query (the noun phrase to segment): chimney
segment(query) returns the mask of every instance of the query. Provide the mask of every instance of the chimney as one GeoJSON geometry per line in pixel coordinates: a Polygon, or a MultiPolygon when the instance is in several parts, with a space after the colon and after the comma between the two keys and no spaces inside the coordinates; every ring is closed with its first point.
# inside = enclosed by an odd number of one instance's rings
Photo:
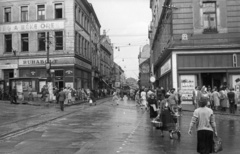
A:
{"type": "Polygon", "coordinates": [[[103,30],[103,35],[106,35],[106,30],[103,30]]]}

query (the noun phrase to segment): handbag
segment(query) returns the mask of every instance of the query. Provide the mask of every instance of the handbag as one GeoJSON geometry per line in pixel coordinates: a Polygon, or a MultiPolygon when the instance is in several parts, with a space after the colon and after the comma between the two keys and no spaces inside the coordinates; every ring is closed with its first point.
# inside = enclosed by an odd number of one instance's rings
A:
{"type": "Polygon", "coordinates": [[[163,125],[162,121],[157,121],[155,118],[152,122],[153,126],[158,128],[163,126],[163,125]]]}
{"type": "Polygon", "coordinates": [[[222,139],[219,137],[215,135],[214,134],[213,141],[214,141],[213,152],[215,153],[219,152],[223,150],[222,143],[222,139]]]}

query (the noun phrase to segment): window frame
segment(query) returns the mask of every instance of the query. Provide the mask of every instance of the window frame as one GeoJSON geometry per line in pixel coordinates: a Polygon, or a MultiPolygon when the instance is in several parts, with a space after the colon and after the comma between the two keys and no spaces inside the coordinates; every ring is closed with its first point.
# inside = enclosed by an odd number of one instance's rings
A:
{"type": "Polygon", "coordinates": [[[54,32],[55,34],[55,50],[57,51],[65,49],[64,48],[64,42],[63,38],[64,40],[64,35],[63,31],[56,31],[54,32]],[[61,38],[62,38],[61,41],[62,41],[62,45],[61,48],[58,49],[57,43],[58,45],[57,40],[57,39],[61,38]],[[63,35],[61,36],[57,36],[57,33],[61,33],[63,35]]]}
{"type": "Polygon", "coordinates": [[[64,18],[64,14],[63,13],[64,13],[63,8],[64,8],[63,3],[55,3],[54,6],[54,18],[57,19],[63,19],[64,18]],[[61,10],[62,12],[61,18],[57,18],[57,10],[60,10],[55,6],[60,5],[61,5],[61,10]]]}
{"type": "Polygon", "coordinates": [[[7,23],[11,22],[12,20],[12,8],[10,7],[5,7],[4,10],[4,22],[7,23]],[[8,9],[11,11],[9,12],[5,11],[8,9]],[[8,18],[7,19],[7,17],[8,17],[8,18]]]}
{"type": "MultiPolygon", "coordinates": [[[[204,23],[205,19],[205,15],[209,14],[210,15],[215,15],[215,28],[211,28],[210,23],[208,26],[208,28],[203,28],[203,33],[218,33],[218,21],[217,21],[218,19],[217,14],[218,16],[217,11],[217,2],[215,1],[204,1],[203,3],[202,1],[202,6],[203,10],[202,13],[203,23],[203,27],[205,26],[204,23]],[[207,11],[209,12],[204,12],[204,4],[208,4],[206,3],[213,4],[214,4],[215,8],[215,11],[213,12],[207,11]]],[[[207,21],[209,22],[209,20],[207,21]]]]}
{"type": "Polygon", "coordinates": [[[46,39],[47,35],[46,32],[38,32],[37,34],[38,44],[38,51],[46,51],[46,41],[47,37],[46,39]],[[44,50],[41,50],[40,47],[40,43],[41,45],[40,40],[43,40],[44,44],[44,50]],[[40,33],[44,34],[44,37],[39,37],[39,35],[40,33]]]}
{"type": "Polygon", "coordinates": [[[5,48],[4,49],[5,53],[12,53],[12,34],[5,34],[4,37],[4,44],[5,48]],[[11,50],[10,48],[8,52],[8,42],[10,39],[10,44],[11,44],[10,46],[11,50]],[[5,37],[7,36],[11,36],[9,38],[5,37]]]}
{"type": "Polygon", "coordinates": [[[46,18],[46,9],[45,5],[44,4],[41,4],[37,5],[37,20],[45,20],[46,18]],[[41,10],[40,10],[39,6],[44,6],[43,8],[45,9],[43,11],[41,10]],[[39,12],[41,11],[42,13],[44,11],[44,15],[39,16],[39,12]],[[41,18],[39,17],[43,17],[43,19],[41,18]]]}
{"type": "Polygon", "coordinates": [[[20,6],[20,11],[21,17],[20,15],[21,20],[20,18],[21,22],[25,22],[29,21],[29,7],[27,6],[20,6]],[[26,13],[26,20],[23,20],[23,13],[26,13]],[[27,11],[23,11],[23,7],[26,7],[27,9],[27,11]]]}
{"type": "Polygon", "coordinates": [[[29,52],[29,34],[27,33],[22,33],[21,36],[21,52],[29,52]],[[23,44],[24,46],[24,39],[26,41],[27,40],[27,50],[24,50],[23,44]],[[27,35],[27,37],[23,37],[23,35],[27,35]],[[28,39],[26,39],[26,38],[27,38],[28,39]]]}

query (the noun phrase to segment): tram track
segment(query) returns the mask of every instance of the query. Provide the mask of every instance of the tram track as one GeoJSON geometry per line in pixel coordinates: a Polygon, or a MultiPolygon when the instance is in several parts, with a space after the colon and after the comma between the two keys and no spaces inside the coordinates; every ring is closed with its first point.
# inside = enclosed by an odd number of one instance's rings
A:
{"type": "MultiPolygon", "coordinates": [[[[3,142],[9,139],[20,135],[26,133],[35,129],[38,127],[39,127],[54,121],[73,114],[81,111],[85,109],[87,109],[91,107],[91,106],[85,104],[87,103],[82,103],[84,104],[80,104],[78,108],[74,108],[74,110],[64,114],[60,115],[54,117],[32,125],[19,129],[13,131],[0,135],[0,142],[3,142]]],[[[0,125],[0,127],[5,125],[9,125],[26,120],[28,120],[39,117],[39,115],[35,115],[28,118],[23,119],[16,121],[7,123],[0,125]]],[[[100,101],[97,103],[98,105],[102,104],[108,100],[110,98],[105,98],[97,101],[100,101]]],[[[41,115],[46,115],[46,116],[50,114],[50,110],[47,115],[46,113],[40,114],[41,115]]]]}

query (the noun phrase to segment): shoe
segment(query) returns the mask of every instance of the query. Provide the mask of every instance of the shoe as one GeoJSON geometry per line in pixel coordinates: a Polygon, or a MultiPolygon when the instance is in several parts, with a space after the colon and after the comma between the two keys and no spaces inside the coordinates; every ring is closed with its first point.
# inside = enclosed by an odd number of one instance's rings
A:
{"type": "Polygon", "coordinates": [[[181,132],[179,130],[177,133],[178,139],[182,138],[181,137],[181,132]]]}

